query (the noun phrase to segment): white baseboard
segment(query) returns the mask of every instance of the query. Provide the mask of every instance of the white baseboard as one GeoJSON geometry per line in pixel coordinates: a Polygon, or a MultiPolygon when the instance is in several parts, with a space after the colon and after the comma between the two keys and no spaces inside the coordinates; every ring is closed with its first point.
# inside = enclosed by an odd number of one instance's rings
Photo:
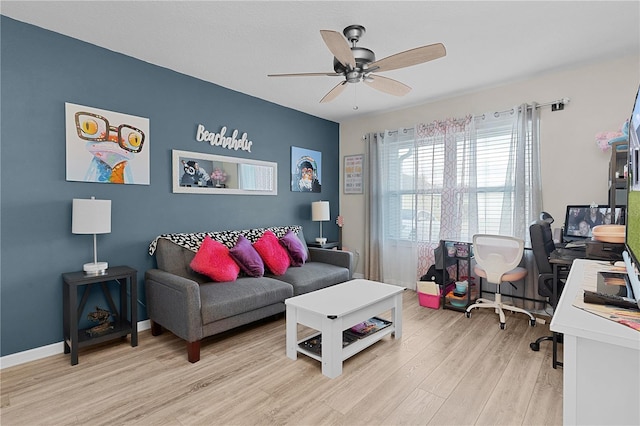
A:
{"type": "MultiPolygon", "coordinates": [[[[64,353],[64,342],[60,342],[40,347],[17,353],[4,356],[0,358],[0,370],[6,368],[18,365],[32,361],[63,353],[64,353]]],[[[150,328],[150,321],[148,320],[138,322],[137,327],[139,332],[150,328]]]]}

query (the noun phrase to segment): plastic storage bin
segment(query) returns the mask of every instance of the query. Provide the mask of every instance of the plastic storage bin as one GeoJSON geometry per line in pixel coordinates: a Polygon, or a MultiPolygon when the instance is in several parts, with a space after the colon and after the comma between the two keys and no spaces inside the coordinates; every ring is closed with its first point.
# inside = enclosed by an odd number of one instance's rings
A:
{"type": "MultiPolygon", "coordinates": [[[[442,296],[442,292],[439,285],[434,282],[419,282],[417,287],[418,291],[418,298],[420,306],[427,307],[433,309],[439,309],[441,304],[442,296]]],[[[446,286],[446,292],[452,291],[455,287],[455,283],[451,283],[446,286]]]]}
{"type": "Polygon", "coordinates": [[[418,292],[419,302],[420,306],[427,307],[433,309],[440,309],[441,295],[432,295],[418,292]]]}

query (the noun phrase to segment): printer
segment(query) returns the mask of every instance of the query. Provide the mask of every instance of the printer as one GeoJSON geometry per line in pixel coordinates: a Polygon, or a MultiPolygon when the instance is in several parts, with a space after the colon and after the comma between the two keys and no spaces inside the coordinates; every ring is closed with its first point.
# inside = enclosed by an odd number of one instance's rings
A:
{"type": "Polygon", "coordinates": [[[626,229],[624,225],[600,225],[594,227],[592,231],[593,236],[591,240],[586,242],[586,257],[589,259],[602,260],[606,260],[614,262],[623,259],[622,254],[625,248],[625,233],[626,229]]]}
{"type": "Polygon", "coordinates": [[[625,248],[625,243],[615,243],[591,240],[586,242],[586,251],[585,255],[587,259],[601,260],[605,260],[614,262],[619,260],[623,260],[622,253],[625,248]]]}

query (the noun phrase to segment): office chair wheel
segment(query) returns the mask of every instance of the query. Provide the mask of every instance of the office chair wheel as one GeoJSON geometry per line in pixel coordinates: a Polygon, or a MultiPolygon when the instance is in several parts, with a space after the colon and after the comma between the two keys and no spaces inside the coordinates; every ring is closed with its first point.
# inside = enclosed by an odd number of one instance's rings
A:
{"type": "Polygon", "coordinates": [[[537,324],[536,323],[535,317],[534,319],[530,319],[530,326],[533,327],[537,324]]]}
{"type": "Polygon", "coordinates": [[[467,318],[470,318],[471,314],[471,312],[467,311],[465,313],[467,318]]]}
{"type": "Polygon", "coordinates": [[[530,345],[531,350],[536,351],[536,352],[539,351],[540,347],[539,343],[535,342],[531,342],[530,345]]]}
{"type": "Polygon", "coordinates": [[[504,330],[506,326],[506,323],[500,323],[500,329],[504,330]]]}

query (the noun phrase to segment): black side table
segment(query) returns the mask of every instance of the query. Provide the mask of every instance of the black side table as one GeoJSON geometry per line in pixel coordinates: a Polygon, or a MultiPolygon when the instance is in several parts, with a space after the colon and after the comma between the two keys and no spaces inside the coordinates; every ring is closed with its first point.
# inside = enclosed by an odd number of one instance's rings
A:
{"type": "Polygon", "coordinates": [[[63,317],[64,339],[64,353],[71,353],[71,365],[78,365],[78,348],[103,342],[131,334],[131,347],[138,346],[137,325],[137,271],[127,266],[109,267],[103,275],[87,275],[83,271],[63,273],[63,317]],[[114,319],[113,329],[101,334],[94,336],[89,335],[88,329],[79,329],[78,320],[83,311],[93,284],[100,284],[114,319]],[[107,285],[108,281],[118,281],[120,288],[120,309],[118,310],[108,289],[107,285]],[[79,305],[77,299],[79,286],[86,286],[79,305]],[[128,304],[127,293],[127,281],[129,281],[130,296],[128,304]]]}
{"type": "Polygon", "coordinates": [[[313,241],[315,242],[307,242],[307,246],[310,247],[327,249],[336,248],[340,249],[340,243],[338,242],[331,242],[329,241],[324,244],[320,244],[320,243],[313,241]]]}

